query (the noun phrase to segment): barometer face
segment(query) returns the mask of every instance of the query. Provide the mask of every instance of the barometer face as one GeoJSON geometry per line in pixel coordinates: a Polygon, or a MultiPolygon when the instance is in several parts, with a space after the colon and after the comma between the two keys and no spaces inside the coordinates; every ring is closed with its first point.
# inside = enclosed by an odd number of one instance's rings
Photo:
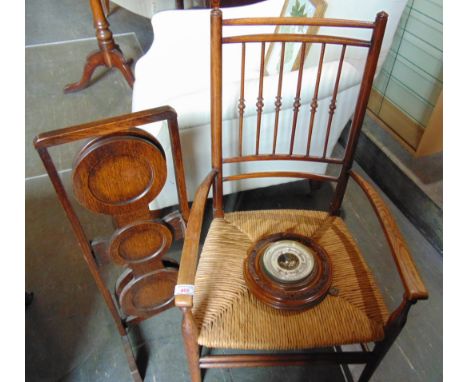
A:
{"type": "Polygon", "coordinates": [[[267,274],[275,280],[282,282],[296,282],[304,279],[310,275],[313,271],[315,266],[315,260],[311,249],[296,241],[290,240],[280,240],[269,245],[266,249],[262,257],[262,264],[267,274]]]}

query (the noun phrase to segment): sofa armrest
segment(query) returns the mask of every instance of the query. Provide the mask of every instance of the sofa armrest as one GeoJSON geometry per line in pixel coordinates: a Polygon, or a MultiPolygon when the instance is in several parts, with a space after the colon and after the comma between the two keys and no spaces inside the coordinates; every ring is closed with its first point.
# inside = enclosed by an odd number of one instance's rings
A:
{"type": "MultiPolygon", "coordinates": [[[[183,129],[189,126],[197,126],[209,123],[210,119],[209,109],[210,105],[210,90],[208,82],[204,88],[190,94],[180,95],[160,100],[160,103],[166,103],[172,105],[179,113],[179,125],[183,129]]],[[[222,99],[222,109],[223,120],[239,119],[238,108],[240,95],[241,81],[237,79],[223,80],[222,99]]],[[[323,65],[318,95],[319,108],[324,108],[328,110],[329,102],[322,104],[322,100],[332,97],[335,84],[339,62],[333,61],[323,65]]],[[[265,75],[263,79],[263,113],[270,113],[276,110],[278,86],[278,74],[265,75]]],[[[298,71],[284,73],[281,97],[282,102],[281,107],[283,111],[293,108],[297,89],[298,71]]],[[[257,114],[258,84],[258,75],[256,78],[244,80],[244,118],[257,114]]],[[[303,88],[301,94],[301,108],[309,108],[314,95],[318,67],[311,67],[303,70],[302,83],[312,84],[303,88]]],[[[341,78],[338,89],[339,94],[359,84],[361,73],[345,61],[342,67],[341,78]]]]}

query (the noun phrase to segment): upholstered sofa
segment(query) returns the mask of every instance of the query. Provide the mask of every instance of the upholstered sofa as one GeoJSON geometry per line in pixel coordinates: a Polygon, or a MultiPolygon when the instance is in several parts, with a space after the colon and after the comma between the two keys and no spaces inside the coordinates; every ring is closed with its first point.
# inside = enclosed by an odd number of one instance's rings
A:
{"type": "Polygon", "coordinates": [[[180,0],[112,0],[111,2],[136,14],[149,19],[157,12],[159,12],[168,9],[184,8],[187,9],[195,7],[200,7],[206,4],[206,0],[183,0],[183,8],[180,0]]]}
{"type": "MultiPolygon", "coordinates": [[[[161,105],[171,105],[178,114],[189,198],[193,197],[196,188],[211,168],[210,145],[210,10],[197,10],[165,11],[153,15],[154,42],[150,49],[136,64],[132,110],[137,111],[161,105]]],[[[390,15],[379,63],[380,68],[389,50],[407,0],[329,0],[325,2],[312,0],[310,4],[316,4],[315,9],[311,8],[314,16],[373,21],[379,11],[385,11],[390,15]]],[[[342,131],[352,115],[359,88],[365,54],[364,50],[350,48],[346,51],[336,100],[337,108],[332,123],[327,155],[331,153],[342,131]]],[[[223,152],[234,155],[237,148],[230,144],[229,134],[237,134],[239,121],[238,114],[241,46],[230,45],[223,50],[223,152]]],[[[315,128],[313,134],[311,153],[318,152],[323,145],[332,94],[341,52],[331,45],[327,45],[322,71],[315,128]]],[[[244,129],[244,155],[253,152],[255,144],[256,110],[260,56],[260,45],[247,48],[246,55],[244,129]]],[[[262,124],[273,124],[275,113],[275,100],[278,78],[275,65],[275,52],[269,46],[266,56],[267,64],[263,88],[264,102],[262,124]]],[[[274,17],[282,15],[285,0],[267,0],[260,3],[223,9],[223,18],[250,17],[274,17]]],[[[280,124],[291,125],[298,70],[291,66],[284,71],[282,107],[280,124]]],[[[262,178],[224,184],[224,194],[291,181],[284,178],[262,178]]],[[[314,84],[320,52],[320,46],[314,46],[306,54],[302,83],[314,84]]],[[[314,86],[303,86],[301,94],[301,108],[298,116],[297,131],[307,128],[314,86]]],[[[176,204],[177,198],[174,176],[168,168],[168,181],[153,208],[160,208],[176,204]]],[[[263,171],[269,162],[248,162],[224,167],[224,173],[263,171]]],[[[284,164],[284,170],[305,171],[326,172],[326,163],[304,163],[297,161],[293,164],[284,164]]],[[[170,141],[165,129],[156,123],[147,129],[160,140],[166,153],[170,154],[170,141]]],[[[289,148],[289,134],[286,128],[278,135],[277,152],[286,152],[289,148]]],[[[270,151],[272,129],[264,129],[260,153],[270,151]]],[[[335,27],[313,33],[343,35],[343,31],[335,27]]],[[[294,153],[305,154],[306,142],[296,142],[294,153]]],[[[232,34],[249,34],[249,27],[232,27],[232,34]]],[[[265,28],[265,33],[274,33],[274,26],[265,28]]],[[[349,37],[364,38],[370,37],[356,34],[349,37]]]]}

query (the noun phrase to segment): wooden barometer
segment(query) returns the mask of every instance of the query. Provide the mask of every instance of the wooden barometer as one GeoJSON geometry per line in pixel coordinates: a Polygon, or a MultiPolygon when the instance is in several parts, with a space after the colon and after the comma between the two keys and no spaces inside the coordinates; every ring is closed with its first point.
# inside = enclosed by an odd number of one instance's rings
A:
{"type": "Polygon", "coordinates": [[[312,239],[304,236],[292,233],[276,233],[262,238],[252,245],[244,262],[244,277],[249,290],[261,301],[274,308],[288,310],[305,310],[319,303],[330,290],[332,270],[328,255],[324,249],[312,239]]]}

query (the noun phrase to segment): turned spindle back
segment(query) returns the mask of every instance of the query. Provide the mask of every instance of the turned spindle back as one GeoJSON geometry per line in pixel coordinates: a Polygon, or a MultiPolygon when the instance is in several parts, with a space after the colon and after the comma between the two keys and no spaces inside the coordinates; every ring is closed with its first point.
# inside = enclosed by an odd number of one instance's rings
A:
{"type": "Polygon", "coordinates": [[[387,14],[381,11],[373,22],[367,22],[331,19],[296,17],[224,19],[218,1],[213,1],[211,15],[211,102],[212,166],[217,172],[214,188],[214,210],[217,217],[223,216],[223,182],[266,177],[287,177],[336,182],[337,186],[331,202],[330,212],[336,215],[341,205],[373,81],[387,20],[387,14]],[[346,63],[346,51],[357,48],[368,50],[361,70],[362,76],[346,146],[342,157],[333,157],[330,139],[336,109],[340,106],[337,102],[343,67],[346,63]],[[223,46],[229,44],[241,44],[239,67],[240,74],[238,112],[237,155],[225,157],[222,150],[223,92],[222,76],[223,68],[222,64],[223,46]],[[236,163],[240,164],[252,161],[298,161],[337,165],[341,168],[338,176],[331,176],[312,172],[274,171],[252,172],[223,176],[223,165],[236,163]],[[249,34],[224,37],[223,33],[228,27],[260,26],[273,25],[280,27],[317,27],[321,32],[331,28],[370,30],[371,38],[367,40],[323,34],[294,33],[249,34]],[[252,44],[260,44],[260,66],[258,72],[258,91],[254,100],[252,94],[252,72],[246,80],[246,47],[252,44]],[[328,111],[328,120],[324,123],[316,120],[317,110],[321,103],[320,96],[321,87],[332,85],[328,111]],[[278,74],[273,77],[266,72],[265,55],[273,44],[279,44],[279,55],[278,74]],[[314,78],[304,80],[306,54],[312,46],[319,47],[318,61],[313,73],[314,78]],[[284,67],[286,51],[291,44],[298,46],[298,69],[292,73],[287,73],[284,67]],[[328,82],[324,84],[324,57],[330,46],[340,49],[339,58],[333,66],[327,65],[328,82]],[[244,132],[244,119],[251,118],[254,106],[256,111],[256,130],[244,132]],[[304,107],[309,110],[308,129],[298,130],[298,118],[303,118],[301,111],[304,107]],[[266,102],[274,114],[274,123],[264,123],[266,102]],[[279,148],[277,144],[279,134],[290,134],[286,147],[279,148]],[[307,87],[313,89],[311,101],[303,104],[301,96],[307,87]],[[255,135],[255,147],[245,148],[245,134],[255,135]],[[283,97],[283,91],[291,81],[295,82],[295,92],[283,97]],[[292,110],[292,119],[281,119],[287,103],[292,110]],[[268,85],[273,99],[266,100],[264,90],[268,85]],[[247,101],[251,102],[250,115],[246,115],[247,101]],[[321,129],[320,142],[317,142],[316,129],[321,129]],[[276,87],[275,95],[271,93],[272,81],[276,87]],[[248,85],[250,99],[245,99],[248,85]]]}

